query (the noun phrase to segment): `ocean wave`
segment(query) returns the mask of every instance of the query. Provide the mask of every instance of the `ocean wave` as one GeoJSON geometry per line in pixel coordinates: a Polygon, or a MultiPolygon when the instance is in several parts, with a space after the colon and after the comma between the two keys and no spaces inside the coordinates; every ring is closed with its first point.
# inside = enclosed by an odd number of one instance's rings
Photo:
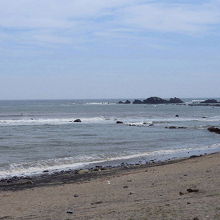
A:
{"type": "MultiPolygon", "coordinates": [[[[124,125],[135,126],[144,127],[148,127],[152,125],[156,125],[172,123],[197,122],[220,122],[220,116],[205,118],[175,118],[177,117],[169,118],[149,118],[141,117],[139,118],[134,116],[129,118],[127,117],[105,116],[107,117],[101,116],[97,116],[95,117],[77,117],[81,119],[82,123],[114,123],[118,120],[123,121],[124,125]]],[[[61,118],[47,118],[41,117],[43,118],[37,118],[33,116],[34,117],[28,116],[24,116],[17,119],[0,119],[0,126],[8,126],[29,125],[56,125],[69,124],[73,123],[75,119],[78,119],[75,117],[61,118]]]]}
{"type": "Polygon", "coordinates": [[[17,163],[11,164],[8,168],[0,169],[0,179],[6,178],[14,176],[26,176],[37,175],[41,174],[45,170],[51,172],[55,172],[63,170],[74,169],[72,170],[82,168],[89,165],[102,163],[104,164],[109,162],[129,160],[138,158],[143,159],[149,161],[152,159],[157,160],[166,160],[172,158],[179,158],[194,155],[199,155],[205,153],[212,153],[220,151],[220,144],[212,144],[214,145],[206,146],[189,147],[181,148],[177,148],[160,150],[144,152],[139,152],[122,153],[118,156],[98,155],[75,157],[70,157],[53,159],[22,163],[17,163]]]}
{"type": "MultiPolygon", "coordinates": [[[[77,118],[51,118],[47,119],[43,118],[36,118],[38,119],[32,118],[25,118],[21,119],[12,119],[0,120],[0,126],[9,126],[28,125],[55,125],[70,124],[74,122],[77,118]]],[[[89,118],[80,118],[83,123],[101,123],[106,121],[104,117],[93,117],[89,118]]]]}

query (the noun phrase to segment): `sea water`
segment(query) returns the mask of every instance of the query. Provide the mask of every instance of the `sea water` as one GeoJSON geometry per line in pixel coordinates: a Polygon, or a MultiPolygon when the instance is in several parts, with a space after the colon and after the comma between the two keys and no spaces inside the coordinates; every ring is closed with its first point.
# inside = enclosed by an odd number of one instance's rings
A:
{"type": "MultiPolygon", "coordinates": [[[[139,161],[146,163],[152,160],[164,160],[220,151],[220,135],[208,132],[207,129],[210,126],[220,126],[220,107],[204,106],[174,105],[153,105],[115,104],[120,100],[50,100],[38,101],[0,101],[0,178],[12,176],[32,175],[40,174],[45,170],[51,172],[69,169],[77,169],[98,164],[107,165],[117,165],[122,162],[135,163],[139,161]],[[181,129],[168,129],[169,126],[186,127],[181,129]],[[74,123],[74,119],[81,119],[82,123],[74,123]],[[118,120],[123,122],[123,124],[115,124],[118,120]]],[[[191,102],[188,98],[187,102],[191,102]]]]}

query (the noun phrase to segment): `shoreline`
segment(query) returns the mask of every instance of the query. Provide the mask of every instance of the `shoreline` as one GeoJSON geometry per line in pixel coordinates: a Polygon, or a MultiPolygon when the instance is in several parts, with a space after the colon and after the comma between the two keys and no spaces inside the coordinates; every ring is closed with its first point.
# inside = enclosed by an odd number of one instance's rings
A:
{"type": "Polygon", "coordinates": [[[63,170],[51,173],[46,169],[42,174],[30,176],[13,176],[8,178],[4,178],[0,180],[0,191],[13,191],[22,190],[39,187],[50,186],[75,183],[97,179],[103,177],[109,177],[115,175],[120,175],[129,171],[147,168],[167,165],[177,163],[199,157],[204,157],[208,155],[212,155],[219,154],[220,156],[220,152],[217,152],[208,154],[206,153],[198,155],[192,155],[188,157],[177,158],[160,161],[151,160],[150,162],[143,163],[139,162],[134,164],[122,163],[116,166],[96,166],[88,168],[63,170]]]}
{"type": "Polygon", "coordinates": [[[47,183],[30,184],[19,188],[18,186],[10,189],[0,190],[0,219],[14,220],[12,219],[31,220],[37,219],[46,220],[86,220],[90,219],[97,220],[110,220],[114,219],[121,220],[204,220],[208,219],[213,220],[220,220],[220,153],[215,153],[206,155],[171,161],[161,164],[153,164],[149,166],[139,166],[124,168],[118,168],[110,169],[108,172],[96,171],[96,175],[86,173],[78,174],[78,179],[71,178],[67,173],[61,175],[62,183],[58,177],[57,180],[53,179],[47,183]]]}

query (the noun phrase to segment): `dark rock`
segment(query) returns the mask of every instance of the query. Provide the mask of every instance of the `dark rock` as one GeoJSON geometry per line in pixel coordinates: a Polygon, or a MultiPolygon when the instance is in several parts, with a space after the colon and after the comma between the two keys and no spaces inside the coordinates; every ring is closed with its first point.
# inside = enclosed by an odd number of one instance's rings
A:
{"type": "Polygon", "coordinates": [[[69,214],[73,214],[73,211],[69,210],[65,213],[69,214]]]}
{"type": "Polygon", "coordinates": [[[123,103],[126,104],[131,104],[131,101],[127,100],[123,103]]]}
{"type": "Polygon", "coordinates": [[[181,127],[173,126],[168,126],[170,127],[166,127],[164,128],[171,129],[186,129],[188,127],[179,126],[181,127]]]}
{"type": "Polygon", "coordinates": [[[170,127],[166,127],[164,128],[171,129],[177,129],[177,127],[175,126],[168,126],[170,127]]]}
{"type": "Polygon", "coordinates": [[[175,98],[170,98],[169,103],[176,104],[180,103],[184,103],[181,99],[174,97],[175,98]]]}
{"type": "Polygon", "coordinates": [[[137,99],[133,101],[133,104],[144,104],[141,100],[137,100],[137,99]]]}
{"type": "Polygon", "coordinates": [[[104,203],[101,201],[96,201],[98,202],[91,203],[91,205],[100,204],[104,203]]]}
{"type": "Polygon", "coordinates": [[[50,171],[48,170],[44,170],[43,173],[48,173],[50,171]]]}
{"type": "Polygon", "coordinates": [[[129,187],[127,186],[123,186],[124,189],[129,187]]]}
{"type": "Polygon", "coordinates": [[[118,104],[131,104],[131,101],[127,100],[126,101],[122,102],[124,101],[119,101],[118,104]]]}
{"type": "Polygon", "coordinates": [[[75,119],[77,120],[74,120],[74,122],[79,122],[77,123],[83,122],[79,119],[75,119]]]}
{"type": "Polygon", "coordinates": [[[76,198],[80,196],[78,194],[74,194],[75,199],[76,198]]]}
{"type": "Polygon", "coordinates": [[[116,124],[123,124],[123,122],[121,121],[116,121],[116,124]]]}
{"type": "Polygon", "coordinates": [[[177,117],[179,117],[179,115],[174,116],[177,117]]]}
{"type": "Polygon", "coordinates": [[[168,101],[159,97],[151,97],[142,101],[144,102],[142,103],[147,104],[165,104],[170,103],[168,101]]]}
{"type": "Polygon", "coordinates": [[[206,103],[204,104],[211,103],[218,103],[218,101],[214,99],[208,99],[199,103],[206,103]]]}
{"type": "Polygon", "coordinates": [[[184,195],[184,193],[180,192],[179,193],[180,196],[184,195]]]}
{"type": "Polygon", "coordinates": [[[199,218],[198,217],[194,217],[193,220],[199,220],[199,218]]]}
{"type": "Polygon", "coordinates": [[[210,127],[209,126],[208,131],[213,132],[219,134],[220,134],[220,128],[214,127],[210,127]]]}
{"type": "Polygon", "coordinates": [[[193,189],[189,188],[188,187],[187,192],[191,193],[195,192],[199,192],[199,190],[197,189],[193,189]]]}
{"type": "Polygon", "coordinates": [[[200,157],[196,155],[192,155],[192,156],[189,157],[191,158],[195,158],[200,157]]]}

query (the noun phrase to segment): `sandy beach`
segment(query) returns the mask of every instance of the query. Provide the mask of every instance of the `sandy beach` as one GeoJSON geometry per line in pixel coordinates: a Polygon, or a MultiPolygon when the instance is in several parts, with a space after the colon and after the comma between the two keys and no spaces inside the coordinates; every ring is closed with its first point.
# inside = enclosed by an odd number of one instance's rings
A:
{"type": "Polygon", "coordinates": [[[52,184],[53,180],[42,186],[39,184],[32,187],[16,188],[13,189],[1,188],[0,195],[0,219],[30,219],[53,220],[88,219],[119,219],[123,220],[142,219],[167,219],[196,220],[209,219],[216,220],[220,219],[220,154],[218,153],[179,161],[174,163],[150,167],[142,166],[130,169],[118,169],[103,175],[97,176],[93,178],[84,178],[71,182],[52,184]]]}

